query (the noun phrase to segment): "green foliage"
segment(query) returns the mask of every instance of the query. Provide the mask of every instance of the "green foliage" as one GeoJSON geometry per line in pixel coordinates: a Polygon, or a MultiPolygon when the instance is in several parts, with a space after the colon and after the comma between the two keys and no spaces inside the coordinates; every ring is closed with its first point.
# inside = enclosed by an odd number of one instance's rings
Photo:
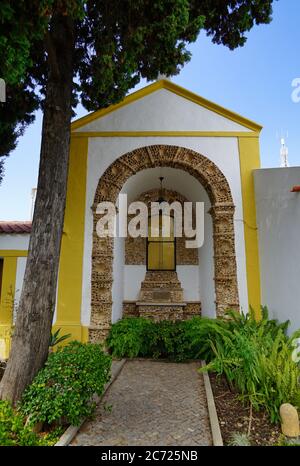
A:
{"type": "Polygon", "coordinates": [[[110,332],[107,339],[107,345],[110,349],[113,357],[124,357],[133,358],[139,356],[147,356],[149,351],[149,344],[154,328],[154,324],[149,320],[141,318],[128,318],[119,321],[112,325],[110,332]]]}
{"type": "Polygon", "coordinates": [[[231,439],[228,445],[231,446],[251,446],[251,443],[249,438],[247,434],[236,432],[234,432],[231,437],[231,439]]]}
{"type": "Polygon", "coordinates": [[[67,339],[71,337],[71,334],[59,335],[59,334],[61,330],[60,328],[53,333],[51,333],[51,335],[49,345],[49,347],[53,347],[61,343],[67,339]]]}
{"type": "MultiPolygon", "coordinates": [[[[215,43],[221,43],[231,49],[244,45],[246,39],[245,34],[256,24],[269,23],[271,19],[273,0],[209,0],[198,2],[186,0],[142,0],[114,2],[110,0],[96,0],[92,1],[76,0],[56,1],[52,0],[34,1],[16,1],[2,0],[0,12],[0,76],[7,82],[7,102],[0,105],[0,157],[7,155],[16,147],[18,138],[22,135],[27,125],[34,121],[34,113],[37,108],[44,109],[44,97],[46,93],[49,67],[53,60],[52,25],[56,17],[72,18],[74,40],[73,75],[77,78],[73,85],[73,105],[75,109],[79,98],[87,110],[95,110],[119,101],[143,78],[154,80],[159,72],[173,76],[191,57],[186,45],[195,41],[200,31],[204,29],[215,43]]],[[[0,182],[1,180],[1,160],[0,162],[0,182]]]]}
{"type": "Polygon", "coordinates": [[[56,430],[41,437],[32,431],[30,426],[25,426],[24,422],[24,418],[21,413],[13,409],[9,402],[0,400],[0,446],[41,446],[52,445],[57,441],[61,431],[56,430]]]}
{"type": "Polygon", "coordinates": [[[262,373],[261,378],[258,382],[258,388],[261,392],[264,401],[264,405],[269,413],[272,421],[279,421],[279,409],[281,404],[288,402],[300,409],[300,388],[299,384],[300,376],[300,366],[294,362],[292,358],[293,347],[291,338],[287,342],[279,332],[269,353],[265,350],[261,352],[258,362],[262,373]]]}
{"type": "Polygon", "coordinates": [[[273,422],[279,421],[279,408],[282,403],[287,402],[300,407],[300,394],[299,381],[300,373],[299,366],[292,360],[292,338],[288,339],[285,333],[288,323],[280,324],[273,320],[269,320],[267,309],[263,308],[263,318],[258,322],[251,311],[246,317],[230,310],[228,314],[231,318],[228,322],[228,332],[218,334],[215,339],[211,339],[211,345],[214,353],[214,357],[204,370],[210,370],[225,375],[230,385],[239,391],[243,400],[250,401],[255,409],[266,408],[273,422]]]}
{"type": "Polygon", "coordinates": [[[280,328],[285,335],[289,325],[289,321],[278,323],[278,321],[269,319],[268,307],[262,305],[261,312],[261,319],[257,320],[255,317],[255,313],[251,307],[247,314],[237,312],[233,310],[228,310],[225,315],[229,318],[228,323],[228,328],[230,331],[237,330],[242,333],[246,335],[250,335],[257,334],[259,338],[263,338],[267,337],[271,340],[275,338],[280,328]]]}
{"type": "Polygon", "coordinates": [[[35,445],[37,441],[36,435],[33,433],[29,427],[24,427],[23,417],[19,413],[15,413],[9,402],[0,400],[0,446],[31,445],[35,445]]]}
{"type": "Polygon", "coordinates": [[[59,426],[45,433],[40,433],[38,441],[39,441],[38,445],[41,446],[54,446],[62,435],[64,433],[65,429],[63,426],[59,426]]]}
{"type": "Polygon", "coordinates": [[[148,353],[149,356],[155,358],[169,358],[172,360],[177,360],[181,359],[180,355],[184,353],[185,344],[184,337],[184,331],[183,326],[181,321],[176,323],[169,321],[162,321],[157,323],[153,323],[153,329],[151,339],[148,339],[149,342],[148,353]]]}
{"type": "Polygon", "coordinates": [[[168,358],[173,360],[180,361],[191,359],[204,359],[209,360],[213,353],[210,344],[210,339],[220,332],[226,332],[226,323],[220,320],[211,319],[205,318],[196,317],[187,321],[170,322],[172,321],[164,321],[156,323],[146,319],[140,318],[129,318],[121,320],[112,325],[107,341],[107,345],[114,357],[137,357],[168,358]]]}
{"type": "MultiPolygon", "coordinates": [[[[42,38],[48,21],[40,13],[37,2],[30,2],[26,1],[12,2],[8,0],[2,0],[0,11],[0,77],[6,81],[6,103],[0,103],[0,183],[2,176],[2,164],[1,157],[7,155],[16,147],[18,138],[23,135],[26,127],[34,121],[34,112],[38,109],[41,102],[40,96],[36,89],[32,72],[35,67],[35,54],[33,44],[42,43],[42,38]]],[[[44,61],[39,51],[39,60],[44,61]]]]}
{"type": "Polygon", "coordinates": [[[289,438],[283,435],[280,436],[277,446],[300,446],[300,437],[298,438],[289,438]]]}
{"type": "Polygon", "coordinates": [[[210,338],[214,339],[219,332],[223,334],[226,330],[224,322],[220,320],[199,317],[195,317],[189,320],[174,322],[164,321],[154,324],[154,329],[148,352],[148,356],[156,358],[168,358],[179,362],[180,361],[195,359],[197,360],[201,359],[210,360],[213,354],[210,343],[210,338]]]}
{"type": "Polygon", "coordinates": [[[84,344],[74,341],[54,353],[50,354],[44,368],[37,375],[30,386],[25,390],[20,408],[23,415],[30,416],[31,423],[42,422],[52,423],[63,420],[72,424],[79,424],[82,417],[91,415],[95,406],[91,401],[92,395],[96,394],[100,396],[103,392],[104,388],[110,377],[111,358],[103,352],[100,345],[92,344],[84,344]]]}
{"type": "Polygon", "coordinates": [[[107,346],[115,357],[135,357],[139,356],[157,358],[167,358],[177,361],[193,359],[205,359],[208,364],[204,370],[210,370],[225,375],[230,387],[239,391],[242,400],[253,405],[254,409],[266,409],[273,423],[279,421],[279,409],[281,404],[288,402],[300,408],[300,390],[299,386],[300,370],[299,366],[292,357],[294,349],[293,342],[298,333],[289,338],[285,335],[289,322],[280,324],[275,320],[269,320],[268,311],[264,306],[261,320],[256,320],[252,309],[246,316],[235,311],[228,311],[224,319],[214,319],[195,317],[191,320],[176,322],[165,321],[157,323],[139,318],[124,319],[113,325],[107,340],[107,346]]]}
{"type": "Polygon", "coordinates": [[[212,319],[204,317],[195,317],[181,323],[184,333],[182,348],[177,348],[177,353],[178,355],[177,360],[192,359],[202,359],[207,361],[207,362],[211,360],[213,354],[210,342],[216,339],[219,334],[224,335],[228,333],[227,322],[221,319],[212,319]]]}

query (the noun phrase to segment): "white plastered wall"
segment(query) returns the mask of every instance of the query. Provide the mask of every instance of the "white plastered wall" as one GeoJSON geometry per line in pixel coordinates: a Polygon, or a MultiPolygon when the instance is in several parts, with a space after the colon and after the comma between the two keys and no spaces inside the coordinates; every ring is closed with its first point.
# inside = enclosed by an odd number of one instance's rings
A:
{"type": "Polygon", "coordinates": [[[0,234],[0,250],[16,250],[27,251],[29,246],[29,239],[30,235],[28,234],[0,234]]]}
{"type": "Polygon", "coordinates": [[[249,131],[249,129],[218,114],[178,95],[166,89],[160,89],[136,101],[87,124],[77,130],[78,132],[93,131],[236,131],[240,132],[249,131]]]}
{"type": "MultiPolygon", "coordinates": [[[[113,298],[112,313],[112,322],[114,323],[122,317],[122,305],[124,298],[124,238],[118,237],[114,239],[114,246],[113,269],[113,279],[112,294],[113,298]]],[[[117,219],[118,222],[118,216],[117,219]]]]}
{"type": "MultiPolygon", "coordinates": [[[[179,280],[184,291],[184,300],[189,301],[197,301],[201,300],[199,276],[200,274],[198,265],[178,265],[176,268],[179,280]]],[[[144,280],[146,272],[146,266],[142,265],[124,265],[124,300],[129,301],[137,301],[141,286],[141,282],[144,280]]]]}
{"type": "Polygon", "coordinates": [[[283,168],[261,169],[254,171],[257,220],[259,243],[262,300],[263,304],[268,306],[272,318],[282,321],[290,320],[290,333],[300,328],[300,288],[299,284],[300,254],[300,193],[294,193],[290,192],[293,186],[300,185],[300,167],[283,168]]]}

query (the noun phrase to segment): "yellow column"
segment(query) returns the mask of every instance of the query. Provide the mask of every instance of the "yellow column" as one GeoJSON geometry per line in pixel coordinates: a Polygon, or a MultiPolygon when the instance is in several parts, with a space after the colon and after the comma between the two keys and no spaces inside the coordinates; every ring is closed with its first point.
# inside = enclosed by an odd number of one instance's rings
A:
{"type": "Polygon", "coordinates": [[[87,163],[88,142],[88,138],[71,138],[68,184],[64,226],[61,249],[58,284],[57,305],[57,320],[54,326],[55,329],[61,328],[61,334],[72,333],[72,339],[80,341],[87,341],[88,337],[88,329],[81,326],[82,275],[84,238],[85,216],[87,163]]]}
{"type": "Polygon", "coordinates": [[[3,264],[2,281],[1,290],[0,313],[0,358],[7,359],[9,355],[10,348],[11,336],[13,313],[15,291],[15,287],[17,264],[17,257],[4,257],[3,264]]]}
{"type": "Polygon", "coordinates": [[[239,140],[239,149],[243,208],[246,261],[247,281],[249,305],[253,308],[258,319],[261,315],[261,301],[260,278],[258,239],[258,234],[256,220],[256,211],[254,185],[253,170],[261,167],[260,166],[259,138],[247,137],[241,137],[239,140]]]}

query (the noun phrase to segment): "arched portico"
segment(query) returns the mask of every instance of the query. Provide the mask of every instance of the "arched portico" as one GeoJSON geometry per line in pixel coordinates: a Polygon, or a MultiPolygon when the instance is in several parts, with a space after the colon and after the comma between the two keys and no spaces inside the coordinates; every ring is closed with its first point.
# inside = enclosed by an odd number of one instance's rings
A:
{"type": "Polygon", "coordinates": [[[93,208],[93,231],[91,320],[89,332],[89,338],[93,341],[99,341],[106,335],[111,323],[113,268],[113,238],[99,238],[96,233],[96,225],[99,217],[96,213],[96,206],[103,201],[108,201],[116,203],[118,195],[126,181],[132,176],[142,170],[159,166],[177,168],[186,171],[200,182],[207,192],[211,202],[211,213],[213,221],[213,240],[214,250],[216,309],[217,315],[221,315],[228,308],[235,308],[239,307],[234,230],[234,203],[229,185],[224,175],[214,163],[204,156],[190,149],[182,147],[167,145],[154,145],[136,149],[123,155],[113,162],[100,178],[96,191],[93,208]]]}

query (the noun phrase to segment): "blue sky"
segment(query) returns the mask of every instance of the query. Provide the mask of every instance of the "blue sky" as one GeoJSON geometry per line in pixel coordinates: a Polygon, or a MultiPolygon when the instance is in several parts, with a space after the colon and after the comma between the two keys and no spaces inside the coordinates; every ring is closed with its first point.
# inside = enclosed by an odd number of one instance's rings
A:
{"type": "MultiPolygon", "coordinates": [[[[215,45],[202,33],[195,44],[190,47],[192,58],[179,75],[171,79],[176,83],[215,102],[259,123],[264,127],[261,137],[261,157],[262,167],[279,167],[279,135],[288,133],[289,161],[292,166],[300,166],[300,103],[293,103],[291,96],[293,79],[300,78],[299,46],[300,42],[300,0],[280,0],[274,4],[273,22],[269,25],[260,25],[248,33],[248,40],[245,46],[232,52],[220,45],[215,45]]],[[[31,190],[37,183],[41,126],[41,115],[39,112],[36,120],[20,140],[17,148],[6,161],[4,179],[0,188],[0,220],[25,220],[30,218],[31,190]]],[[[85,115],[84,109],[79,108],[78,116],[85,115]]]]}

